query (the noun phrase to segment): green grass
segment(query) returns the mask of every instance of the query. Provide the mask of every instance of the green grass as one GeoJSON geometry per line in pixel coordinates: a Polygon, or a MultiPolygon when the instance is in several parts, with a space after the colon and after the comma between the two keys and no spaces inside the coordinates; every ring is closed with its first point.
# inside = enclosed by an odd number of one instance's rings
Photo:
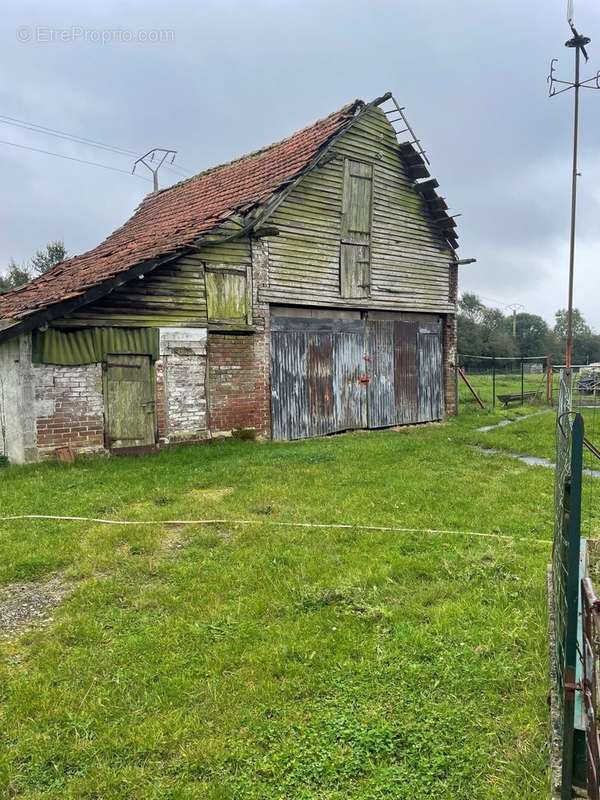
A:
{"type": "Polygon", "coordinates": [[[162,524],[121,528],[84,523],[34,522],[0,523],[0,582],[36,580],[58,571],[76,583],[76,591],[55,611],[53,624],[0,643],[0,786],[8,798],[108,798],[364,800],[445,798],[523,800],[548,797],[545,571],[551,548],[537,540],[552,537],[552,473],[502,457],[488,458],[474,449],[474,428],[507,415],[469,412],[447,424],[342,436],[285,444],[224,443],[163,451],[158,456],[12,468],[0,473],[0,513],[34,512],[149,520],[215,517],[256,521],[248,527],[232,524],[178,529],[162,524]],[[268,522],[284,520],[494,532],[526,539],[514,542],[462,536],[330,529],[269,527],[268,522]]]}

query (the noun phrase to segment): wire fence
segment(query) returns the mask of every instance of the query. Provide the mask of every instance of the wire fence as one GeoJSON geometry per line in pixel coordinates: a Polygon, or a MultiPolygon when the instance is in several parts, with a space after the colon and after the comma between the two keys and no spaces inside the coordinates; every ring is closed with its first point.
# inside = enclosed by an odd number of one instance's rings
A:
{"type": "MultiPolygon", "coordinates": [[[[459,354],[457,358],[457,375],[459,404],[464,408],[481,407],[488,409],[527,405],[556,406],[559,400],[559,375],[564,366],[552,364],[548,356],[520,357],[507,357],[459,354]]],[[[600,403],[600,367],[593,365],[574,365],[571,369],[574,406],[594,406],[600,403]]]]}

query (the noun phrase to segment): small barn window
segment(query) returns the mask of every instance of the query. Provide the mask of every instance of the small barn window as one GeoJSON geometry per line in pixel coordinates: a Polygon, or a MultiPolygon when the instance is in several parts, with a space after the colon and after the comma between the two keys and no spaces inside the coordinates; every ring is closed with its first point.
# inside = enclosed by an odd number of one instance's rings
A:
{"type": "Polygon", "coordinates": [[[370,262],[373,188],[373,165],[346,158],[345,164],[342,208],[340,262],[340,292],[343,297],[352,298],[368,297],[370,293],[370,262]]]}
{"type": "Polygon", "coordinates": [[[205,274],[208,322],[243,323],[250,323],[249,314],[248,289],[247,271],[245,267],[238,268],[234,267],[220,268],[207,267],[205,274]]]}

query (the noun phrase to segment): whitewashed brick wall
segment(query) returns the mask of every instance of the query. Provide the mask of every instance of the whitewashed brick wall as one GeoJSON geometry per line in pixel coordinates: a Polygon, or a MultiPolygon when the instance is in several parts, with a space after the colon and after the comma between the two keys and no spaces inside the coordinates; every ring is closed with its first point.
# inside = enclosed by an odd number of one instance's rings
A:
{"type": "Polygon", "coordinates": [[[159,421],[159,431],[163,442],[200,439],[207,437],[206,362],[207,330],[200,328],[160,328],[160,360],[157,364],[158,385],[164,393],[159,421]]]}

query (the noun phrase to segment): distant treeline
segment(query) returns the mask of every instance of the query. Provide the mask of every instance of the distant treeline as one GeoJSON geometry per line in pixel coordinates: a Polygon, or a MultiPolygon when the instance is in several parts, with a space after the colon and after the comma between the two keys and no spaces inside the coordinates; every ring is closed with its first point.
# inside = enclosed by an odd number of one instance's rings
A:
{"type": "MultiPolygon", "coordinates": [[[[458,353],[463,354],[489,356],[515,356],[519,357],[550,356],[553,364],[563,364],[564,360],[567,320],[567,313],[565,309],[558,310],[555,315],[555,323],[552,328],[541,316],[524,312],[506,315],[496,308],[486,306],[476,294],[464,293],[458,301],[458,353]]],[[[600,361],[600,335],[593,332],[578,309],[574,309],[573,320],[573,364],[585,364],[600,361]]]]}

